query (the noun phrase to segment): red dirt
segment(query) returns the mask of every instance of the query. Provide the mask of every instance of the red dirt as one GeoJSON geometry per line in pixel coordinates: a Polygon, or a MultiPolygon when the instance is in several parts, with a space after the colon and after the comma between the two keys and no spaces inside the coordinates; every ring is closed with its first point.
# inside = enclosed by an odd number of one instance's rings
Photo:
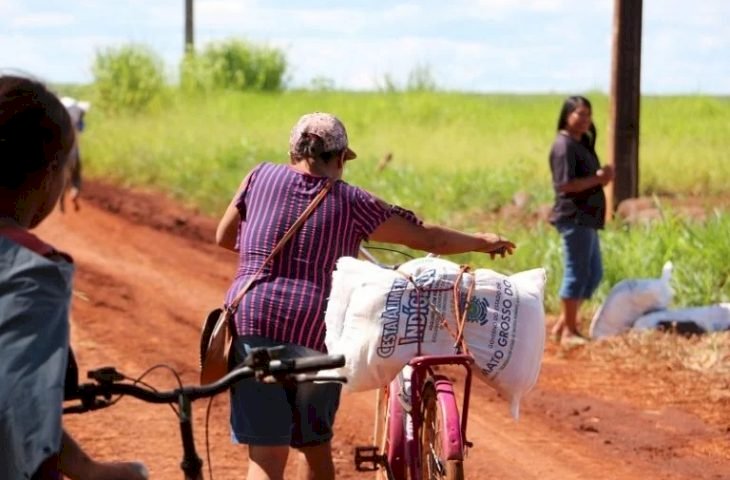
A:
{"type": "MultiPolygon", "coordinates": [[[[472,394],[467,437],[475,444],[467,456],[466,471],[468,479],[730,479],[730,384],[726,376],[708,376],[700,370],[692,373],[624,348],[629,358],[618,361],[597,344],[566,351],[548,344],[538,385],[523,401],[519,423],[509,417],[507,404],[479,380],[472,394]]],[[[236,256],[212,245],[215,220],[192,213],[159,195],[129,191],[89,181],[80,213],[55,213],[38,229],[39,235],[75,256],[77,270],[72,320],[72,339],[82,371],[111,364],[131,376],[137,376],[153,365],[166,363],[180,374],[184,383],[196,383],[199,328],[204,315],[221,301],[235,267],[236,256]]],[[[181,448],[175,415],[166,406],[155,406],[125,398],[113,408],[86,414],[65,416],[65,424],[88,450],[100,458],[135,458],[146,462],[153,479],[180,479],[181,448]]],[[[370,443],[374,394],[344,395],[333,442],[338,479],[372,478],[372,474],[357,473],[352,465],[353,447],[370,443]]],[[[246,469],[245,448],[231,445],[229,438],[227,397],[216,397],[210,421],[210,440],[215,479],[242,478],[246,469]]],[[[205,402],[198,402],[194,407],[196,443],[205,460],[205,402]]],[[[177,384],[170,371],[156,370],[145,379],[160,389],[177,384]]]]}

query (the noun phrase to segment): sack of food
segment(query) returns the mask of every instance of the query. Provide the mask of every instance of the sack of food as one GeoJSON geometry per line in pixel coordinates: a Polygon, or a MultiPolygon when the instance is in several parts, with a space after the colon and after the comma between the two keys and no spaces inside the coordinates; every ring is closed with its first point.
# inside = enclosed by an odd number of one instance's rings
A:
{"type": "Polygon", "coordinates": [[[643,330],[672,327],[680,331],[703,333],[730,330],[730,303],[720,303],[714,305],[663,310],[654,312],[641,316],[633,325],[634,330],[643,330]]]}
{"type": "Polygon", "coordinates": [[[672,269],[672,262],[666,262],[663,267],[661,277],[656,279],[630,279],[622,280],[613,287],[605,300],[592,319],[589,331],[590,336],[595,339],[620,334],[630,329],[636,320],[643,315],[652,311],[663,310],[669,306],[673,294],[670,284],[672,269]]]}
{"type": "Polygon", "coordinates": [[[346,355],[346,365],[337,372],[348,378],[345,390],[360,391],[386,386],[410,360],[418,355],[448,355],[454,353],[455,338],[459,328],[455,305],[466,312],[463,333],[465,344],[475,360],[477,376],[499,391],[510,403],[513,416],[518,417],[520,398],[535,385],[541,364],[545,334],[543,301],[546,271],[540,268],[506,276],[489,269],[466,270],[450,261],[434,257],[419,258],[405,263],[396,270],[389,270],[365,261],[345,257],[338,260],[333,276],[333,285],[325,318],[327,328],[325,341],[329,353],[346,355]]]}

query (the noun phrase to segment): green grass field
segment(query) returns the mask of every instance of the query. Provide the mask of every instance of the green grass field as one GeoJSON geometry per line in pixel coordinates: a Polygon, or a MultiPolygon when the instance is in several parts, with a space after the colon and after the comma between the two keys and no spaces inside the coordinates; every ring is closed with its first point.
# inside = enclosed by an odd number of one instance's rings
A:
{"type": "MultiPolygon", "coordinates": [[[[498,231],[519,243],[514,257],[493,262],[486,257],[473,255],[457,256],[454,260],[507,273],[540,266],[548,269],[547,307],[554,312],[557,306],[556,294],[562,270],[559,238],[550,225],[505,221],[485,225],[486,213],[510,202],[516,192],[528,192],[532,197],[531,209],[553,201],[547,157],[563,95],[485,95],[438,92],[367,93],[290,91],[279,93],[219,93],[188,97],[176,92],[167,94],[145,113],[108,115],[92,107],[82,141],[86,176],[108,178],[125,185],[151,187],[169,192],[180,200],[214,216],[222,212],[246,171],[260,161],[287,162],[289,129],[303,112],[330,111],[346,123],[352,147],[360,156],[346,167],[345,178],[389,201],[410,208],[426,220],[474,231],[498,231]],[[377,164],[387,152],[394,158],[381,174],[377,172],[377,164]]],[[[730,97],[645,97],[641,103],[640,181],[642,194],[723,195],[730,180],[730,97]]],[[[602,235],[605,269],[604,283],[589,307],[596,308],[613,284],[624,278],[657,277],[666,259],[675,263],[675,306],[701,305],[730,300],[730,218],[721,212],[704,223],[689,223],[667,209],[664,221],[649,227],[626,227],[613,223],[602,235]]],[[[605,161],[608,99],[604,94],[589,92],[599,133],[598,154],[605,161]]]]}

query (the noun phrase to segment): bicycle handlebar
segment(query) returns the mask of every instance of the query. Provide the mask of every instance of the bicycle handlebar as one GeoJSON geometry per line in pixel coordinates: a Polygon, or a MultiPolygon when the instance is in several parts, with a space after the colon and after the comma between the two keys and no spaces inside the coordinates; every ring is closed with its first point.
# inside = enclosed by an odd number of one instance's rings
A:
{"type": "Polygon", "coordinates": [[[326,355],[297,358],[272,359],[271,355],[276,353],[273,349],[259,348],[252,351],[243,363],[219,380],[211,384],[196,386],[183,386],[169,391],[157,391],[131,383],[117,383],[126,378],[112,367],[107,367],[89,372],[88,376],[97,383],[83,383],[65,400],[81,400],[81,404],[64,408],[64,413],[79,413],[109,406],[109,402],[101,401],[96,397],[103,397],[108,401],[112,395],[129,395],[149,403],[161,404],[177,402],[183,396],[190,400],[211,397],[224,391],[238,381],[256,376],[262,382],[297,382],[315,380],[346,382],[342,377],[313,377],[302,374],[344,366],[345,360],[344,355],[326,355]]]}

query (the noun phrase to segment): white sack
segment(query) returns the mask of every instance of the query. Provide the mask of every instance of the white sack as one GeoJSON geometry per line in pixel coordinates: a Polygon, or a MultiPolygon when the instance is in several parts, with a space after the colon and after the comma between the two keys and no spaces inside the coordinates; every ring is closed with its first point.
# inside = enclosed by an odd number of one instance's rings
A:
{"type": "MultiPolygon", "coordinates": [[[[368,262],[346,257],[338,260],[333,276],[333,285],[325,318],[327,328],[325,341],[329,353],[346,355],[346,365],[336,372],[348,378],[345,390],[364,391],[386,386],[410,360],[418,354],[418,343],[421,342],[421,355],[448,355],[454,353],[454,338],[457,328],[453,304],[453,285],[460,271],[458,264],[442,259],[430,257],[413,260],[401,265],[398,271],[385,269],[368,262]],[[424,290],[419,294],[409,277],[424,290]],[[445,319],[448,329],[441,325],[445,319]]],[[[518,416],[520,398],[534,386],[539,373],[544,346],[544,301],[545,269],[535,269],[508,276],[486,269],[478,269],[462,276],[461,293],[465,297],[469,285],[476,281],[474,292],[468,310],[464,334],[465,343],[475,359],[477,378],[482,378],[510,401],[512,416],[518,416]]]]}
{"type": "Polygon", "coordinates": [[[730,303],[722,303],[709,306],[663,310],[650,313],[642,316],[634,323],[633,328],[639,330],[656,329],[661,322],[675,322],[679,323],[688,322],[693,322],[706,332],[710,332],[721,331],[730,329],[730,303]]]}
{"type": "Polygon", "coordinates": [[[667,262],[663,267],[661,277],[657,279],[630,279],[622,280],[614,286],[592,320],[589,331],[590,336],[595,339],[620,334],[630,329],[636,320],[641,316],[652,311],[666,309],[671,302],[672,294],[670,283],[672,268],[671,262],[667,262]]]}

